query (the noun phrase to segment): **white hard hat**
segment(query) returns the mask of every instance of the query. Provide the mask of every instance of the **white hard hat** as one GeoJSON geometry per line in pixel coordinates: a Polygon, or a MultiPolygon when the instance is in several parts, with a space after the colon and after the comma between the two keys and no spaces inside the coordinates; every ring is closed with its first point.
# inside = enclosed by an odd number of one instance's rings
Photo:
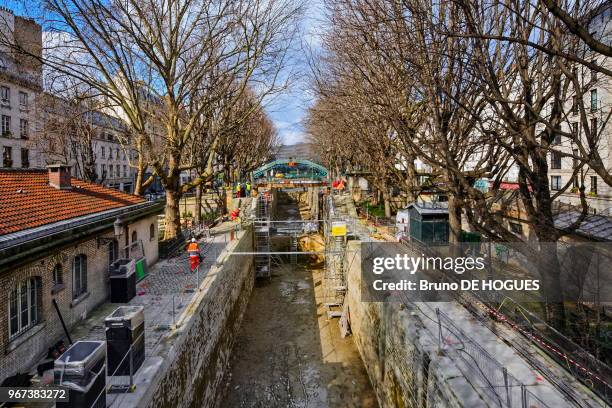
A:
{"type": "Polygon", "coordinates": [[[192,237],[191,242],[195,243],[197,241],[195,240],[197,239],[193,238],[192,237]]]}

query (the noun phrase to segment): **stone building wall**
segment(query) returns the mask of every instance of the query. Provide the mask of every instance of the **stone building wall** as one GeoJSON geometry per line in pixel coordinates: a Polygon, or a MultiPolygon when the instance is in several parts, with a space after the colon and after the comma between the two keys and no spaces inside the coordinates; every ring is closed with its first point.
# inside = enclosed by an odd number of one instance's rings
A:
{"type": "MultiPolygon", "coordinates": [[[[109,291],[108,280],[108,254],[106,245],[98,245],[98,241],[94,238],[71,245],[44,258],[15,269],[12,273],[0,277],[0,314],[5,324],[0,325],[0,347],[4,353],[0,361],[0,379],[21,372],[25,372],[42,357],[46,355],[48,347],[65,336],[61,323],[52,301],[56,301],[66,324],[69,328],[87,317],[89,312],[107,299],[109,291]],[[40,285],[38,293],[39,315],[38,324],[12,340],[9,339],[8,315],[9,293],[18,283],[32,277],[39,277],[40,285]],[[71,270],[74,257],[83,253],[87,258],[87,292],[74,300],[73,294],[73,283],[71,270]],[[62,284],[54,284],[53,272],[56,265],[61,265],[62,284]]],[[[110,230],[101,237],[113,238],[113,231],[110,230]]]]}
{"type": "MultiPolygon", "coordinates": [[[[42,358],[46,355],[49,347],[59,340],[66,338],[58,315],[52,300],[56,301],[65,323],[69,330],[76,324],[85,319],[98,306],[106,301],[110,294],[110,287],[108,271],[109,263],[109,245],[107,240],[99,240],[94,237],[70,245],[55,251],[43,258],[17,268],[10,272],[0,276],[0,320],[5,323],[0,325],[0,349],[3,353],[0,359],[0,380],[19,372],[26,372],[42,358]],[[22,281],[36,276],[40,283],[38,294],[38,324],[12,339],[9,338],[9,292],[22,281]],[[72,264],[76,256],[81,254],[85,255],[87,262],[87,291],[75,299],[73,291],[72,264]],[[55,284],[53,276],[53,271],[56,265],[61,265],[61,283],[55,284]]],[[[158,259],[156,214],[129,224],[128,230],[138,230],[139,240],[142,236],[148,263],[152,264],[158,259]],[[153,222],[155,226],[155,240],[149,240],[149,227],[153,222]]],[[[114,238],[114,229],[109,229],[97,237],[110,239],[114,238]]]]}

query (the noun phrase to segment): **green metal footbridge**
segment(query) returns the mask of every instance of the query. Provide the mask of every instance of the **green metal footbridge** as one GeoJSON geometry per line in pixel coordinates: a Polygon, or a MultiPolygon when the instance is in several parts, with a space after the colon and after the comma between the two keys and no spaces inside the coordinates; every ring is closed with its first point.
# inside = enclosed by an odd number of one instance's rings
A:
{"type": "Polygon", "coordinates": [[[262,166],[252,172],[253,178],[256,184],[280,184],[284,185],[291,184],[328,184],[329,171],[324,167],[319,164],[309,160],[303,159],[277,159],[262,166]]]}

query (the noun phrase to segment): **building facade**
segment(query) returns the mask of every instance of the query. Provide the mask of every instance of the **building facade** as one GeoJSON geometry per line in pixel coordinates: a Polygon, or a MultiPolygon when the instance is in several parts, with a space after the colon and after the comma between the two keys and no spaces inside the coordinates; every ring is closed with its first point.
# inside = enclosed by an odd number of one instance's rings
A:
{"type": "MultiPolygon", "coordinates": [[[[571,155],[580,156],[579,148],[572,139],[577,138],[587,144],[585,133],[591,131],[591,140],[596,140],[596,148],[608,172],[612,169],[612,123],[610,123],[610,115],[612,108],[612,78],[585,67],[577,67],[575,70],[581,87],[580,91],[570,90],[564,109],[566,119],[562,125],[561,130],[571,137],[558,136],[552,147],[556,150],[549,153],[549,183],[552,192],[562,190],[569,182],[569,186],[558,198],[558,202],[580,207],[579,187],[584,186],[590,214],[612,215],[612,188],[606,184],[594,170],[585,166],[576,171],[579,162],[571,155]]],[[[612,45],[612,5],[608,3],[588,17],[589,32],[602,41],[612,45]]],[[[586,49],[583,58],[608,69],[612,69],[612,59],[586,49]]]]}
{"type": "Polygon", "coordinates": [[[134,186],[136,171],[130,164],[136,160],[136,152],[130,146],[130,142],[126,124],[121,120],[98,111],[91,113],[94,130],[94,137],[93,148],[95,156],[96,173],[99,177],[99,181],[102,185],[125,192],[130,193],[134,192],[134,186]]]}
{"type": "Polygon", "coordinates": [[[28,141],[36,121],[36,96],[42,91],[42,67],[38,59],[18,54],[5,43],[9,42],[18,44],[29,52],[40,57],[42,52],[42,28],[32,20],[26,19],[15,15],[8,9],[0,7],[0,30],[3,40],[0,45],[0,150],[2,154],[0,166],[4,168],[27,168],[41,165],[37,152],[29,146],[28,141]]]}
{"type": "Polygon", "coordinates": [[[0,150],[2,154],[0,168],[43,168],[47,165],[60,162],[71,165],[74,177],[94,180],[87,176],[82,157],[88,157],[90,164],[89,174],[95,171],[95,182],[126,192],[133,192],[135,171],[130,166],[130,158],[134,158],[135,154],[126,139],[126,125],[121,120],[98,111],[85,109],[59,97],[43,92],[42,67],[37,59],[14,52],[6,42],[18,44],[29,52],[40,57],[42,48],[42,28],[32,20],[15,15],[8,9],[0,7],[0,30],[2,37],[0,48],[0,150]],[[87,140],[83,140],[82,128],[88,126],[92,136],[87,140]],[[71,122],[65,126],[57,126],[57,121],[71,122]],[[92,154],[84,154],[90,148],[92,154]],[[55,135],[49,129],[54,128],[55,135]],[[82,148],[87,143],[87,149],[82,148]]]}

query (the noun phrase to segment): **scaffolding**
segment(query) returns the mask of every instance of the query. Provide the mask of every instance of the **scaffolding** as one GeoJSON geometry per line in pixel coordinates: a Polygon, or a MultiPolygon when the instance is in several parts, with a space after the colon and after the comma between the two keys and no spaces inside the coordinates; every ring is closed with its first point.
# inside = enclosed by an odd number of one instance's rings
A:
{"type": "Polygon", "coordinates": [[[328,196],[326,204],[326,216],[324,232],[325,234],[325,247],[326,251],[324,276],[323,283],[324,297],[325,301],[324,304],[329,318],[341,317],[344,309],[344,302],[347,290],[347,286],[345,270],[346,247],[347,241],[347,234],[338,234],[334,232],[334,228],[343,224],[346,230],[346,218],[339,214],[334,204],[333,196],[328,196]]]}
{"type": "Polygon", "coordinates": [[[266,278],[271,279],[270,231],[270,208],[269,195],[262,193],[257,197],[256,212],[256,217],[253,225],[255,250],[257,254],[254,258],[255,266],[255,272],[256,278],[266,278]]]}

